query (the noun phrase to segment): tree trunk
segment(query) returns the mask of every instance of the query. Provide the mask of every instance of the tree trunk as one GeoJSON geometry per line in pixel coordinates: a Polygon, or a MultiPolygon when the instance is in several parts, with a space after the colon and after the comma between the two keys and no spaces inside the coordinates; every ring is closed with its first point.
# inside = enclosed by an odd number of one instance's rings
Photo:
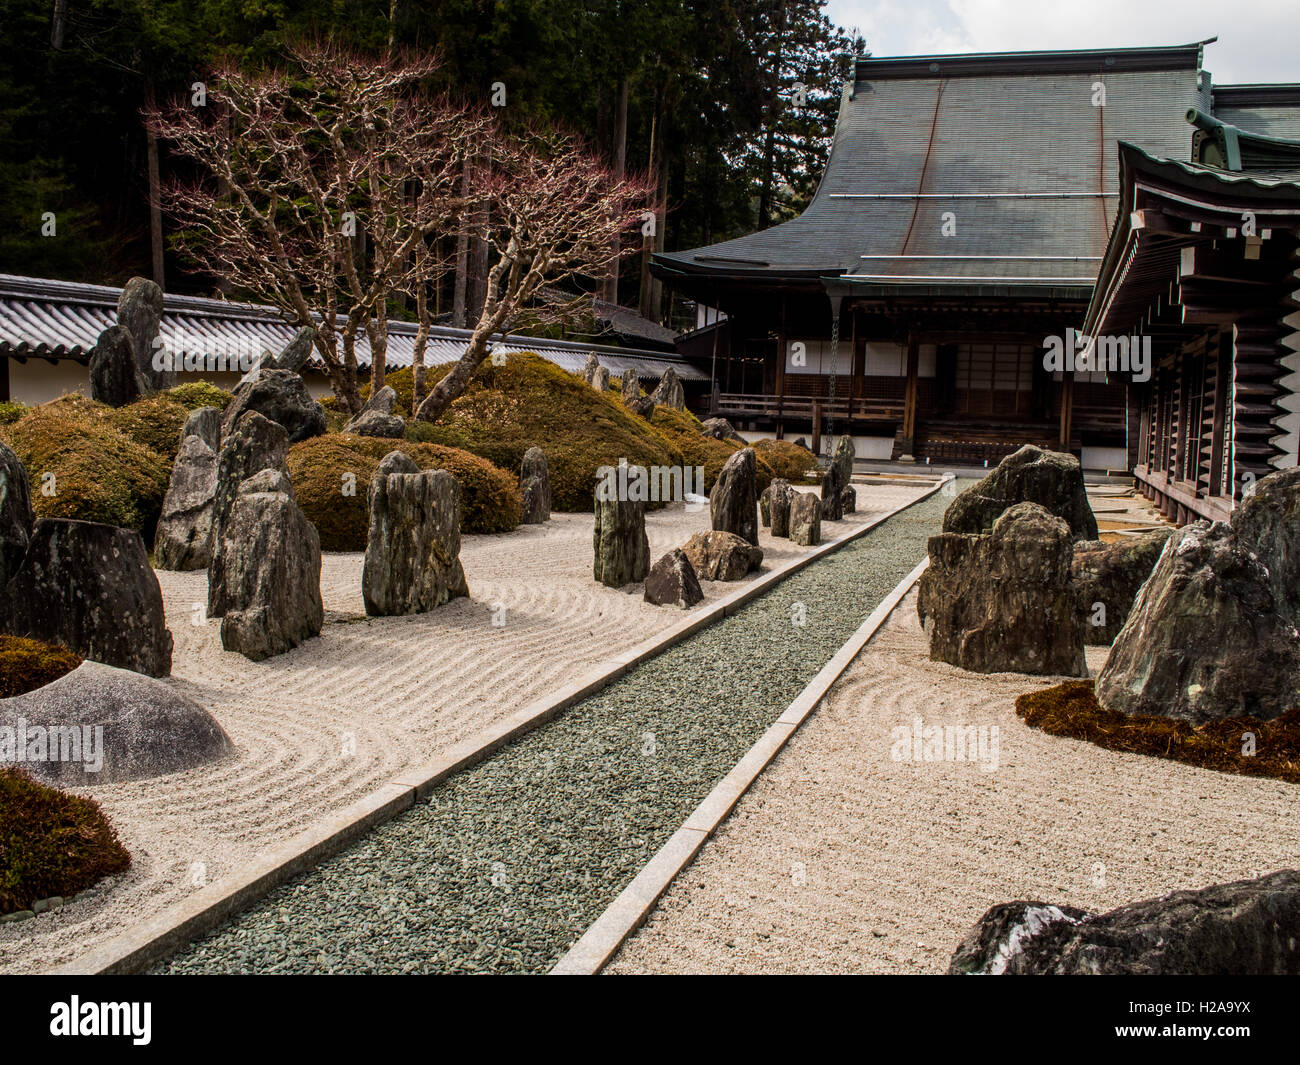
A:
{"type": "MultiPolygon", "coordinates": [[[[653,279],[650,269],[650,262],[663,220],[658,217],[660,208],[659,201],[651,205],[655,213],[655,227],[653,235],[643,236],[640,268],[638,309],[641,316],[648,319],[652,317],[653,287],[653,279]]],[[[658,125],[658,105],[657,102],[652,118],[649,142],[649,164],[648,169],[651,181],[658,185],[657,172],[656,140],[658,125]]]]}
{"type": "Polygon", "coordinates": [[[51,31],[51,47],[55,50],[61,50],[64,42],[67,10],[67,0],[55,0],[54,4],[51,31]]]}
{"type": "MultiPolygon", "coordinates": [[[[165,292],[163,235],[162,222],[158,145],[157,138],[151,129],[146,128],[147,144],[147,166],[149,197],[152,264],[153,279],[165,292]]],[[[151,81],[146,86],[145,94],[147,107],[152,110],[154,106],[154,91],[151,81]]]]}
{"type": "MultiPolygon", "coordinates": [[[[463,213],[456,237],[455,272],[453,292],[452,327],[465,329],[467,319],[467,290],[469,255],[469,220],[463,213]]],[[[461,190],[462,199],[467,198],[472,186],[472,163],[468,154],[464,160],[461,190]]]]}
{"type": "MultiPolygon", "coordinates": [[[[616,181],[622,181],[625,176],[627,137],[629,85],[629,79],[625,74],[620,82],[615,119],[613,162],[613,173],[616,181]]],[[[612,260],[609,274],[605,284],[605,299],[612,304],[618,304],[620,241],[616,235],[611,241],[612,260]]]]}
{"type": "Polygon", "coordinates": [[[415,410],[415,417],[420,421],[435,422],[441,416],[449,405],[463,393],[473,375],[488,355],[488,341],[494,330],[491,321],[480,321],[472,336],[465,352],[453,367],[435,386],[415,410]]]}
{"type": "Polygon", "coordinates": [[[773,55],[773,69],[766,125],[767,132],[765,138],[763,180],[758,209],[757,228],[761,230],[769,227],[774,182],[775,128],[779,106],[780,79],[786,12],[786,0],[781,0],[778,8],[773,55]]]}
{"type": "Polygon", "coordinates": [[[425,287],[423,283],[417,288],[416,301],[418,327],[413,350],[413,377],[414,381],[412,415],[418,410],[425,395],[426,383],[425,353],[430,329],[430,324],[425,287]]]}
{"type": "MultiPolygon", "coordinates": [[[[475,202],[469,249],[469,284],[467,304],[467,320],[477,320],[481,317],[487,296],[487,281],[489,265],[489,245],[485,235],[489,221],[490,206],[485,196],[475,202]]],[[[485,185],[489,177],[490,157],[484,155],[476,168],[480,179],[485,185]]]]}

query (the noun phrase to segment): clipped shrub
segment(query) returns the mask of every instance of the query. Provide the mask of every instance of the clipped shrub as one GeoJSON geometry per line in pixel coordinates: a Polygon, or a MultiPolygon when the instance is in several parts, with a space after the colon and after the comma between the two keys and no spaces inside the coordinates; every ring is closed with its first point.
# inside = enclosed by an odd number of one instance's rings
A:
{"type": "MultiPolygon", "coordinates": [[[[674,447],[681,451],[688,466],[700,466],[704,467],[705,493],[711,490],[724,464],[741,446],[729,441],[719,440],[700,433],[700,420],[688,412],[681,412],[666,406],[656,406],[649,420],[650,425],[674,447]]],[[[756,449],[756,477],[757,489],[760,493],[766,489],[776,473],[756,449]]]]}
{"type": "Polygon", "coordinates": [[[16,421],[24,415],[28,409],[25,405],[17,401],[0,401],[0,425],[10,424],[16,421]]]}
{"type": "Polygon", "coordinates": [[[0,427],[0,435],[24,464],[31,484],[33,509],[38,517],[57,517],[102,522],[141,531],[146,543],[151,542],[170,476],[171,460],[151,447],[138,441],[114,423],[108,408],[75,393],[33,408],[11,425],[0,427]],[[53,474],[53,482],[44,481],[45,474],[53,474]],[[43,490],[49,483],[52,495],[43,490]]]}
{"type": "Polygon", "coordinates": [[[1127,714],[1102,707],[1096,699],[1093,680],[1072,681],[1019,696],[1015,704],[1016,713],[1030,726],[1052,735],[1084,740],[1104,748],[1172,760],[1217,771],[1243,775],[1269,777],[1300,783],[1300,706],[1266,722],[1254,717],[1222,719],[1197,726],[1178,719],[1127,714]],[[1243,748],[1245,734],[1255,737],[1249,753],[1243,748]]]}
{"type": "Polygon", "coordinates": [[[209,406],[224,410],[233,397],[233,394],[206,380],[186,381],[163,393],[185,409],[187,413],[205,406],[209,406]]]}
{"type": "Polygon", "coordinates": [[[327,434],[297,443],[290,450],[288,463],[296,501],[318,529],[323,551],[360,551],[365,550],[369,518],[367,492],[370,480],[383,457],[397,449],[407,454],[424,469],[442,469],[452,474],[461,486],[462,533],[498,533],[514,529],[519,523],[521,508],[517,477],[472,454],[450,447],[355,436],[351,434],[327,434]],[[344,474],[354,474],[354,495],[344,495],[344,474]]]}
{"type": "Polygon", "coordinates": [[[14,768],[0,769],[0,914],[29,909],[34,902],[56,896],[67,899],[92,886],[103,877],[128,870],[131,860],[114,829],[96,802],[42,784],[14,768]]]}
{"type": "Polygon", "coordinates": [[[121,408],[102,408],[109,422],[132,439],[150,448],[172,463],[180,446],[180,433],[189,414],[200,407],[213,406],[223,410],[233,395],[205,381],[186,382],[168,391],[141,398],[121,408]]]}
{"type": "Polygon", "coordinates": [[[35,690],[67,674],[81,664],[82,658],[64,647],[22,637],[0,634],[0,698],[9,698],[35,690]]]}
{"type": "MultiPolygon", "coordinates": [[[[408,438],[461,448],[485,458],[504,470],[519,471],[525,450],[536,445],[546,454],[555,511],[581,512],[593,510],[597,469],[616,465],[622,457],[634,465],[684,466],[683,453],[646,422],[626,409],[617,395],[594,391],[577,376],[532,353],[510,355],[502,367],[486,361],[473,377],[465,394],[452,403],[437,423],[410,425],[408,438]]],[[[429,387],[451,367],[442,366],[429,369],[429,387]]]]}
{"type": "Polygon", "coordinates": [[[764,439],[754,443],[756,454],[764,460],[777,476],[785,479],[792,483],[805,483],[811,480],[820,480],[820,473],[817,473],[817,459],[811,452],[790,441],[764,439]]]}

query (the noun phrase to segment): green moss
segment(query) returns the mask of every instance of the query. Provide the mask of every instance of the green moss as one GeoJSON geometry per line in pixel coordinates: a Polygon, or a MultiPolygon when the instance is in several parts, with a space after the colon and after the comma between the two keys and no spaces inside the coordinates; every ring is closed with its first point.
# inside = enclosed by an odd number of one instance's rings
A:
{"type": "Polygon", "coordinates": [[[443,469],[455,476],[461,488],[462,531],[469,533],[495,533],[513,530],[519,523],[521,508],[517,477],[470,453],[442,446],[362,437],[346,434],[329,434],[300,442],[290,449],[288,464],[296,500],[320,534],[322,549],[329,551],[358,551],[365,550],[369,518],[367,494],[370,479],[384,456],[397,449],[411,456],[424,469],[443,469]],[[352,474],[353,495],[344,495],[345,474],[352,474]]]}
{"type": "Polygon", "coordinates": [[[184,382],[168,391],[164,394],[190,412],[209,405],[223,411],[233,397],[232,393],[226,391],[206,380],[184,382]]]}
{"type": "Polygon", "coordinates": [[[780,440],[760,440],[753,445],[758,455],[762,457],[775,472],[775,476],[783,478],[793,484],[800,484],[812,481],[820,482],[820,474],[816,473],[818,461],[812,453],[790,441],[780,440]]]}
{"type": "Polygon", "coordinates": [[[66,648],[21,637],[0,634],[0,698],[10,698],[39,688],[70,672],[82,663],[82,658],[66,648]]]}
{"type": "MultiPolygon", "coordinates": [[[[742,446],[733,442],[720,440],[700,433],[700,420],[688,412],[680,412],[670,407],[656,406],[649,420],[650,425],[673,447],[682,452],[686,465],[704,467],[705,491],[711,490],[724,464],[742,446]]],[[[756,475],[757,489],[760,493],[767,488],[776,473],[763,456],[756,451],[756,475]]]]}
{"type": "Polygon", "coordinates": [[[1070,681],[1061,685],[1021,695],[1015,702],[1016,712],[1028,725],[1053,735],[1085,740],[1107,749],[1164,758],[1222,772],[1276,778],[1300,784],[1300,707],[1267,722],[1249,716],[1196,725],[1172,718],[1128,715],[1102,707],[1096,700],[1093,681],[1070,681]],[[1255,736],[1255,753],[1249,756],[1242,751],[1245,732],[1255,736]]]}
{"type": "Polygon", "coordinates": [[[28,408],[22,403],[15,401],[0,401],[0,425],[10,424],[16,421],[26,413],[28,408]]]}
{"type": "Polygon", "coordinates": [[[55,896],[68,898],[88,888],[105,876],[120,873],[129,868],[131,859],[97,802],[41,784],[15,769],[0,769],[0,914],[29,908],[37,901],[55,896]]]}
{"type": "Polygon", "coordinates": [[[150,543],[170,476],[171,460],[119,427],[129,419],[73,393],[33,408],[11,425],[0,427],[0,437],[13,449],[26,468],[32,488],[32,503],[37,516],[97,521],[138,530],[150,543]],[[45,480],[45,474],[53,474],[53,481],[45,480]]]}
{"type": "MultiPolygon", "coordinates": [[[[597,468],[616,465],[622,457],[635,465],[684,466],[683,453],[647,423],[626,409],[617,395],[594,391],[577,376],[532,353],[511,355],[502,367],[486,362],[476,373],[464,395],[451,404],[438,423],[413,426],[409,437],[471,451],[505,470],[519,471],[526,449],[538,445],[546,454],[555,511],[583,512],[593,508],[597,468]]],[[[430,369],[429,387],[450,368],[445,366],[430,369]]]]}

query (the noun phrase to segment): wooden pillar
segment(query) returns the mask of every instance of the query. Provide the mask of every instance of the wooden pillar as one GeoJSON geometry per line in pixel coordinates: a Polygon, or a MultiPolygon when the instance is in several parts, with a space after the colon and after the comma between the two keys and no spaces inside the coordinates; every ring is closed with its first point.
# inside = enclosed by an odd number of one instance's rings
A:
{"type": "Polygon", "coordinates": [[[919,367],[919,341],[914,333],[909,332],[907,346],[907,360],[902,437],[900,444],[900,457],[910,458],[914,455],[919,367]]]}
{"type": "Polygon", "coordinates": [[[1072,416],[1074,381],[1073,375],[1068,370],[1063,372],[1061,395],[1059,444],[1059,450],[1063,452],[1069,452],[1072,432],[1072,416]]]}
{"type": "Polygon", "coordinates": [[[821,401],[815,398],[812,402],[812,413],[811,450],[814,455],[820,455],[821,451],[822,413],[821,401]]]}
{"type": "Polygon", "coordinates": [[[10,357],[6,354],[0,354],[0,401],[8,401],[12,398],[10,392],[10,357]]]}
{"type": "Polygon", "coordinates": [[[776,421],[776,439],[784,439],[783,401],[785,380],[785,365],[787,357],[788,338],[787,333],[787,301],[784,292],[781,298],[781,312],[776,359],[776,377],[775,390],[777,402],[776,421]]]}

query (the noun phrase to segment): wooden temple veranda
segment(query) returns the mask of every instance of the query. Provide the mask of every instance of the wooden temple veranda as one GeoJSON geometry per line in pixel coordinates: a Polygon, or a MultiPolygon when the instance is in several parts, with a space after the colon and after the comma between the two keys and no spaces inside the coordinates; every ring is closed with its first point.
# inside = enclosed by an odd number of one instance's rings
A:
{"type": "Polygon", "coordinates": [[[1153,158],[1189,160],[1194,132],[1188,111],[1212,116],[1219,93],[1234,120],[1288,129],[1300,115],[1295,86],[1212,87],[1201,43],[1159,48],[859,59],[844,92],[828,166],[810,207],[790,222],[712,246],[656,255],[653,267],[666,284],[724,317],[680,339],[678,348],[711,376],[711,410],[751,432],[791,435],[850,433],[868,458],[993,462],[1026,442],[1071,451],[1092,468],[1129,469],[1135,464],[1139,412],[1124,378],[1103,372],[1051,372],[1043,363],[1046,340],[1082,328],[1117,222],[1123,216],[1120,143],[1140,144],[1153,158]]]}

